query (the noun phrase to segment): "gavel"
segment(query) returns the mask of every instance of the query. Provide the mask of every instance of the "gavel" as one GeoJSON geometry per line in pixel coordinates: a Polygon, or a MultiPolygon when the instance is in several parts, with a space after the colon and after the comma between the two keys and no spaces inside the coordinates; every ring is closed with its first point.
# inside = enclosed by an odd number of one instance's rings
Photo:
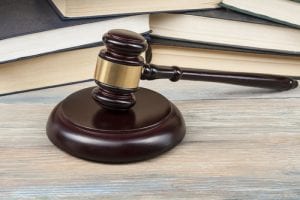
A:
{"type": "Polygon", "coordinates": [[[298,87],[298,82],[290,78],[284,76],[234,72],[228,72],[208,70],[188,68],[183,68],[176,66],[162,66],[153,64],[145,63],[143,58],[140,56],[148,47],[147,41],[140,34],[126,30],[117,30],[108,31],[103,37],[103,41],[106,47],[107,48],[100,51],[98,59],[94,78],[99,87],[94,90],[93,94],[94,98],[107,108],[117,110],[128,109],[135,104],[134,92],[138,89],[140,79],[143,80],[166,79],[173,81],[184,80],[205,81],[225,83],[247,86],[272,89],[277,90],[289,90],[298,87]]]}
{"type": "Polygon", "coordinates": [[[103,42],[106,48],[100,51],[97,62],[94,78],[97,86],[80,90],[70,95],[56,106],[49,117],[47,125],[47,136],[58,147],[74,156],[92,161],[108,163],[125,163],[145,160],[159,155],[169,150],[181,142],[186,132],[185,123],[181,113],[175,105],[162,95],[149,89],[139,87],[139,80],[168,79],[172,81],[185,80],[205,81],[225,83],[272,89],[281,91],[293,89],[299,85],[297,81],[285,76],[248,73],[228,72],[199,69],[183,68],[176,66],[161,66],[145,62],[141,55],[148,47],[146,39],[137,33],[126,30],[115,29],[107,32],[103,37],[103,42]]]}

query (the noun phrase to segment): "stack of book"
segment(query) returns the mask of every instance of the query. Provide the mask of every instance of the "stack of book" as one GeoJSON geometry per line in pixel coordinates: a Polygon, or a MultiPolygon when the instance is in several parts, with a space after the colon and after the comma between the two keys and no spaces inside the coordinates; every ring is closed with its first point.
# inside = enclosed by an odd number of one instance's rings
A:
{"type": "Polygon", "coordinates": [[[152,53],[152,63],[213,70],[276,74],[300,77],[300,2],[289,0],[178,0],[159,1],[133,0],[129,2],[122,0],[75,0],[1,0],[0,8],[0,95],[4,95],[19,92],[91,80],[95,67],[97,56],[102,44],[102,35],[110,29],[128,29],[143,34],[150,41],[152,53]]]}

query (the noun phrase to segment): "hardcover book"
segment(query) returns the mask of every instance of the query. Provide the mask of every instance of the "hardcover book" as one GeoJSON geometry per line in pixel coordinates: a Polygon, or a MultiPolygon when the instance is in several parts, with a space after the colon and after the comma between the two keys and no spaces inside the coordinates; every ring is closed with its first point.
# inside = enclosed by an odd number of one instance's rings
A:
{"type": "Polygon", "coordinates": [[[91,19],[69,20],[62,20],[53,9],[47,0],[1,0],[0,3],[0,59],[0,63],[8,62],[19,59],[54,52],[77,48],[98,44],[100,43],[102,34],[111,29],[118,28],[125,28],[136,32],[143,33],[149,31],[149,16],[147,15],[132,16],[120,18],[115,17],[91,19]]]}
{"type": "Polygon", "coordinates": [[[270,20],[275,22],[280,23],[291,26],[291,27],[300,28],[300,7],[299,0],[294,1],[288,0],[232,0],[222,0],[221,6],[234,10],[251,15],[270,20]]]}
{"type": "Polygon", "coordinates": [[[295,56],[283,54],[269,54],[265,52],[249,51],[238,51],[233,48],[218,46],[213,46],[195,43],[162,39],[151,39],[151,51],[148,52],[148,61],[155,64],[166,65],[173,65],[183,67],[202,69],[238,72],[260,73],[265,74],[273,74],[289,76],[299,79],[300,77],[300,56],[295,56]]]}
{"type": "Polygon", "coordinates": [[[6,63],[0,65],[0,96],[5,95],[34,90],[70,84],[92,80],[96,64],[98,54],[100,50],[100,46],[84,48],[48,54],[6,63]]]}
{"type": "Polygon", "coordinates": [[[152,37],[161,38],[205,44],[212,45],[237,48],[241,49],[279,53],[298,55],[300,54],[300,30],[292,28],[273,22],[255,17],[239,13],[223,8],[219,9],[193,12],[188,12],[181,14],[154,14],[150,16],[150,27],[153,32],[151,33],[152,37]]]}
{"type": "Polygon", "coordinates": [[[216,8],[221,1],[222,0],[158,0],[154,0],[150,1],[146,0],[131,0],[129,1],[119,0],[62,0],[49,0],[56,8],[58,12],[62,17],[67,18],[75,18],[112,16],[116,16],[134,14],[152,13],[159,12],[168,12],[192,10],[216,8]]]}

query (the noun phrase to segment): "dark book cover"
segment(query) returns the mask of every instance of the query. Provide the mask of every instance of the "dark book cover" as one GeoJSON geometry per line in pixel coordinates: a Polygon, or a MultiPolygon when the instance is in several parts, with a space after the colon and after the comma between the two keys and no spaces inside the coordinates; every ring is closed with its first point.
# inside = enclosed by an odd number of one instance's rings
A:
{"type": "Polygon", "coordinates": [[[183,14],[190,15],[207,17],[212,18],[222,19],[227,20],[244,22],[251,23],[268,25],[275,26],[280,26],[287,27],[287,26],[265,19],[260,18],[253,16],[237,12],[229,9],[223,8],[220,8],[216,9],[204,10],[187,12],[181,13],[183,14]]]}
{"type": "Polygon", "coordinates": [[[283,25],[288,26],[295,28],[300,28],[299,24],[295,24],[288,21],[284,21],[271,16],[268,16],[263,14],[257,13],[243,9],[233,6],[224,3],[220,3],[220,7],[221,6],[227,9],[241,13],[243,13],[243,14],[255,17],[267,20],[272,21],[275,23],[278,23],[283,25]]]}
{"type": "Polygon", "coordinates": [[[107,18],[84,19],[70,20],[64,20],[59,17],[54,10],[47,0],[0,0],[0,40],[23,35],[45,31],[61,28],[78,25],[95,22],[107,20],[113,17],[107,18]]]}

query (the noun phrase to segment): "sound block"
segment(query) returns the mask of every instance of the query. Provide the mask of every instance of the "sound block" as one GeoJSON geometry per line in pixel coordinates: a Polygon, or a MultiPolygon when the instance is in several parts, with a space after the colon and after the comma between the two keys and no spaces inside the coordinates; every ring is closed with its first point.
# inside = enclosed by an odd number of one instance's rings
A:
{"type": "Polygon", "coordinates": [[[185,134],[185,124],[182,116],[180,112],[174,104],[160,94],[145,88],[139,88],[136,94],[136,104],[130,109],[126,111],[116,111],[103,108],[91,95],[94,87],[81,90],[70,95],[56,106],[49,117],[47,125],[47,133],[48,137],[56,146],[74,156],[85,159],[99,162],[110,163],[125,163],[139,161],[151,158],[159,155],[169,150],[180,142],[183,138],[185,134]]]}

